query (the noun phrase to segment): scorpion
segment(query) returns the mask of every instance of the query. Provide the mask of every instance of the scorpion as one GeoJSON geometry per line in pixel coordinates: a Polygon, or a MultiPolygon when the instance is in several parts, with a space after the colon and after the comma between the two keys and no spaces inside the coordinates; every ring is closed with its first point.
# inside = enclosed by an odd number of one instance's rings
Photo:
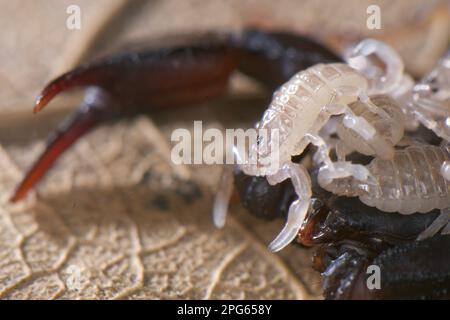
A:
{"type": "MultiPolygon", "coordinates": [[[[257,164],[242,164],[242,169],[247,175],[266,176],[270,184],[276,184],[290,178],[295,188],[298,199],[291,204],[285,227],[269,246],[272,251],[281,250],[296,237],[307,213],[311,197],[311,185],[309,173],[303,165],[291,162],[291,156],[302,154],[309,143],[316,146],[315,162],[323,164],[318,176],[321,186],[337,192],[342,192],[332,187],[334,180],[353,178],[361,182],[360,188],[365,189],[375,179],[371,170],[360,164],[344,161],[350,147],[361,153],[375,155],[386,162],[398,156],[394,148],[403,136],[403,116],[395,110],[394,102],[387,103],[387,94],[402,98],[410,96],[411,78],[403,72],[402,61],[393,49],[381,42],[371,39],[360,42],[346,57],[348,64],[336,62],[342,59],[319,44],[305,38],[283,33],[265,33],[254,31],[246,31],[239,35],[209,35],[197,45],[114,55],[94,63],[82,65],[50,82],[36,99],[34,112],[42,110],[57,93],[80,86],[88,87],[84,100],[78,109],[50,138],[45,151],[28,172],[11,198],[12,203],[20,200],[44,175],[60,155],[80,137],[102,122],[141,112],[143,107],[149,105],[154,109],[198,103],[224,94],[229,77],[234,70],[239,70],[260,80],[272,89],[283,80],[289,80],[274,93],[271,103],[257,126],[257,130],[282,131],[278,142],[259,135],[257,144],[250,147],[259,154],[257,164]],[[258,160],[274,149],[275,143],[279,145],[279,165],[274,169],[258,160]],[[332,161],[329,154],[333,144],[331,135],[336,131],[340,138],[335,144],[339,161],[332,161]],[[370,59],[369,55],[376,55],[385,65],[384,74],[370,59]]],[[[224,224],[232,182],[231,170],[224,170],[213,210],[215,224],[220,227],[224,224]]],[[[423,84],[413,90],[414,105],[423,106],[427,100],[423,98],[423,84]]],[[[408,211],[424,211],[419,200],[408,211]]],[[[446,177],[447,158],[443,157],[442,175],[446,177]]],[[[400,205],[391,204],[382,208],[392,211],[400,205]]],[[[429,190],[422,190],[417,196],[428,197],[429,190]]],[[[387,198],[381,197],[377,203],[378,207],[387,198]]],[[[368,195],[360,199],[370,204],[368,195]]],[[[445,201],[440,201],[438,208],[444,207],[445,201]]],[[[397,197],[393,201],[408,201],[397,197]]],[[[353,190],[359,196],[358,190],[353,190]]]]}
{"type": "MultiPolygon", "coordinates": [[[[315,146],[314,163],[318,166],[317,179],[320,187],[336,193],[333,198],[344,199],[338,195],[351,196],[379,209],[367,207],[358,211],[362,219],[366,218],[365,211],[375,210],[379,226],[399,218],[385,211],[399,211],[405,214],[433,210],[428,214],[400,215],[402,222],[392,235],[396,235],[414,225],[414,233],[409,234],[409,241],[433,236],[444,225],[448,204],[447,170],[449,157],[447,146],[412,144],[403,149],[397,148],[405,143],[405,129],[416,130],[419,123],[446,140],[448,92],[448,58],[444,58],[432,73],[417,84],[403,71],[403,63],[394,50],[380,41],[365,40],[345,55],[346,64],[338,55],[311,39],[290,33],[247,30],[237,34],[207,34],[192,45],[121,53],[79,66],[50,82],[36,99],[34,112],[39,112],[59,93],[81,87],[87,87],[83,102],[50,137],[44,151],[22,179],[11,198],[11,202],[20,201],[39,182],[63,153],[81,137],[102,123],[148,111],[199,103],[223,96],[226,92],[231,73],[238,71],[255,78],[275,94],[256,129],[280,130],[280,166],[275,170],[261,163],[238,165],[235,171],[224,168],[213,210],[214,224],[223,227],[234,180],[245,206],[265,217],[287,216],[285,227],[269,247],[274,251],[279,251],[296,237],[306,246],[315,243],[306,231],[319,224],[314,217],[315,208],[320,201],[314,193],[310,175],[304,166],[293,159],[304,156],[310,144],[315,146]],[[353,151],[374,158],[368,166],[347,160],[353,151]],[[401,175],[410,179],[410,185],[390,176],[401,165],[401,175]],[[243,174],[247,182],[263,188],[245,188],[238,178],[243,174]],[[371,58],[375,54],[385,66],[382,70],[371,58]],[[427,188],[431,175],[439,187],[427,188]],[[415,196],[414,201],[398,195],[415,196]],[[415,164],[419,170],[407,173],[415,164]],[[332,160],[331,150],[335,152],[337,161],[332,160]],[[429,175],[421,175],[424,168],[429,175]],[[433,209],[441,209],[441,215],[433,209]]],[[[336,266],[336,257],[343,255],[368,263],[384,250],[395,250],[397,244],[383,237],[385,245],[360,251],[361,242],[367,242],[367,233],[357,232],[359,244],[342,246],[343,237],[328,239],[327,247],[318,253],[317,269],[326,270],[336,266]]],[[[448,240],[425,240],[407,244],[410,252],[437,248],[448,240]]],[[[270,152],[273,141],[261,135],[252,147],[261,159],[270,152]]],[[[364,205],[355,198],[345,198],[348,203],[359,207],[364,205]]],[[[335,203],[321,206],[331,213],[335,203]]],[[[343,277],[341,273],[330,274],[329,279],[343,277]]],[[[338,212],[345,215],[344,208],[338,212]]]]}

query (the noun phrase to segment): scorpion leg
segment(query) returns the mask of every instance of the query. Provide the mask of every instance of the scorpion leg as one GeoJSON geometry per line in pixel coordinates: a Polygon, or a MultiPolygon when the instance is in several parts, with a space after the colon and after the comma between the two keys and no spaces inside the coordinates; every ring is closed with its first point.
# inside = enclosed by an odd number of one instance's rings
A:
{"type": "Polygon", "coordinates": [[[450,208],[445,208],[447,209],[442,209],[440,215],[434,220],[432,224],[421,233],[417,238],[418,241],[423,240],[427,238],[429,238],[437,234],[440,230],[444,228],[442,232],[443,234],[447,234],[447,232],[450,227],[449,228],[450,222],[450,208]]]}
{"type": "Polygon", "coordinates": [[[409,112],[414,116],[415,120],[419,122],[445,140],[450,141],[450,132],[449,128],[450,114],[449,110],[450,102],[450,56],[447,55],[441,59],[437,65],[429,74],[413,87],[407,106],[409,112]]]}
{"type": "Polygon", "coordinates": [[[58,93],[81,86],[95,88],[98,94],[87,93],[85,100],[64,125],[57,132],[49,142],[44,152],[26,175],[12,197],[11,201],[19,201],[33,187],[63,152],[69,148],[78,138],[100,123],[123,116],[133,115],[148,109],[158,109],[201,102],[225,93],[229,76],[236,67],[235,55],[224,43],[217,43],[206,46],[190,47],[122,54],[107,58],[95,63],[83,65],[59,77],[48,84],[37,99],[34,111],[38,112],[48,104],[58,93]]]}
{"type": "Polygon", "coordinates": [[[329,149],[325,141],[318,135],[307,133],[305,136],[310,142],[318,148],[317,152],[318,156],[314,155],[319,161],[319,163],[323,162],[324,164],[319,171],[317,179],[320,186],[324,187],[332,183],[334,179],[337,179],[349,177],[353,177],[358,180],[362,181],[366,181],[372,176],[365,166],[358,164],[353,164],[350,162],[343,162],[341,161],[333,162],[329,156],[329,149]]]}
{"type": "Polygon", "coordinates": [[[295,239],[298,234],[304,220],[308,211],[312,195],[311,188],[311,183],[309,175],[306,169],[302,165],[293,163],[287,163],[281,167],[277,173],[273,175],[267,176],[268,182],[273,185],[280,183],[286,179],[290,178],[298,198],[290,204],[286,223],[279,235],[270,243],[269,248],[271,251],[276,252],[282,249],[295,239]]]}
{"type": "Polygon", "coordinates": [[[345,86],[337,89],[335,96],[333,96],[326,107],[327,111],[330,115],[343,115],[342,122],[344,126],[352,130],[363,138],[374,150],[378,156],[384,159],[391,159],[393,156],[395,151],[393,146],[382,137],[384,136],[374,128],[364,117],[355,115],[351,108],[346,104],[355,101],[355,97],[358,97],[365,107],[372,113],[377,114],[383,118],[389,119],[390,117],[383,109],[374,104],[364,91],[357,87],[351,87],[345,86]]]}
{"type": "Polygon", "coordinates": [[[375,94],[398,93],[399,90],[404,91],[403,84],[407,83],[404,79],[404,65],[398,53],[392,48],[383,42],[372,39],[367,39],[362,41],[355,47],[350,50],[346,55],[346,60],[350,66],[360,71],[370,79],[370,94],[375,94]],[[370,59],[370,55],[376,55],[385,65],[385,72],[378,67],[376,61],[370,59]]]}
{"type": "MultiPolygon", "coordinates": [[[[383,137],[364,117],[355,115],[349,106],[344,105],[345,111],[341,112],[344,114],[342,121],[344,126],[354,131],[364,139],[375,151],[378,156],[383,159],[392,159],[395,151],[393,146],[384,139],[383,137]]],[[[370,112],[378,114],[385,118],[389,118],[385,111],[380,108],[373,103],[364,91],[361,91],[359,88],[351,89],[346,88],[345,90],[338,90],[338,95],[342,97],[346,95],[354,96],[358,96],[370,112]]]]}
{"type": "Polygon", "coordinates": [[[345,162],[345,160],[347,156],[348,155],[354,151],[351,147],[346,144],[341,140],[336,141],[335,150],[338,161],[343,162],[345,162]]]}
{"type": "Polygon", "coordinates": [[[450,221],[443,229],[441,232],[441,234],[445,235],[449,235],[450,233],[450,221]]]}
{"type": "Polygon", "coordinates": [[[362,117],[355,115],[349,108],[345,113],[343,118],[343,122],[344,126],[354,131],[364,139],[375,151],[378,156],[383,159],[391,159],[394,155],[395,151],[393,146],[384,139],[367,120],[362,117]]]}

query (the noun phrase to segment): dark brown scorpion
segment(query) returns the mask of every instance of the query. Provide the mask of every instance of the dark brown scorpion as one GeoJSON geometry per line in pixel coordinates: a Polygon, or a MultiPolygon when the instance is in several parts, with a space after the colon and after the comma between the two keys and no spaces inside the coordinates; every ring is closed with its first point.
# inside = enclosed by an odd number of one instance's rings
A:
{"type": "MultiPolygon", "coordinates": [[[[319,63],[342,62],[340,57],[318,43],[302,36],[279,32],[264,32],[250,30],[237,34],[217,34],[205,36],[194,45],[119,54],[83,65],[62,75],[48,84],[36,100],[34,112],[40,111],[59,93],[79,87],[87,87],[84,99],[78,108],[49,138],[46,149],[24,177],[11,198],[12,203],[21,200],[40,180],[63,153],[82,136],[102,123],[126,116],[131,116],[149,110],[157,110],[200,103],[225,94],[231,73],[239,71],[254,78],[273,91],[299,71],[319,63]]],[[[429,226],[439,213],[405,216],[384,213],[377,209],[365,206],[357,199],[349,199],[336,196],[316,188],[312,201],[311,210],[300,232],[298,241],[305,246],[318,246],[313,267],[323,273],[323,287],[324,297],[332,299],[361,298],[450,298],[449,236],[437,236],[421,242],[413,241],[422,230],[429,226]],[[379,265],[382,270],[382,290],[369,291],[365,285],[367,266],[372,264],[379,265]]],[[[246,176],[241,172],[235,171],[235,184],[245,207],[259,216],[270,218],[285,216],[290,204],[295,200],[295,193],[289,179],[275,186],[269,185],[264,178],[246,176]]]]}

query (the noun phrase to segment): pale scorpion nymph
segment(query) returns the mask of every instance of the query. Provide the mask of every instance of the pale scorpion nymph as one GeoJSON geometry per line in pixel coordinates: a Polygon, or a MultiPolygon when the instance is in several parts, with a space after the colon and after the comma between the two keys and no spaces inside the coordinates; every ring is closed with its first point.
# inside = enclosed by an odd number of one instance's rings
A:
{"type": "Polygon", "coordinates": [[[318,182],[321,187],[339,196],[353,197],[358,196],[360,200],[368,206],[375,207],[385,212],[396,212],[407,215],[417,212],[427,213],[435,209],[441,209],[441,215],[426,229],[419,235],[418,240],[424,239],[434,235],[443,227],[442,234],[450,234],[450,225],[449,221],[450,213],[450,184],[441,174],[440,169],[442,162],[450,160],[450,146],[443,144],[439,146],[415,143],[403,149],[396,150],[394,157],[388,161],[376,157],[366,166],[370,173],[371,178],[365,181],[352,179],[352,177],[330,180],[326,169],[320,168],[318,176],[318,182]]]}
{"type": "MultiPolygon", "coordinates": [[[[291,157],[302,153],[310,142],[318,148],[314,159],[323,164],[322,176],[329,180],[352,177],[360,181],[367,181],[370,176],[369,170],[362,165],[344,161],[333,162],[329,156],[330,143],[327,136],[323,137],[320,130],[328,126],[330,116],[341,116],[342,125],[353,131],[360,141],[364,141],[377,156],[386,159],[392,158],[395,152],[394,146],[403,135],[403,132],[395,135],[389,134],[393,141],[388,139],[385,131],[381,132],[362,116],[355,114],[351,107],[352,103],[359,101],[368,112],[382,119],[393,127],[392,117],[382,108],[373,103],[369,95],[395,92],[403,83],[403,64],[387,45],[374,40],[366,40],[356,47],[353,56],[376,54],[386,65],[385,75],[372,74],[370,69],[359,71],[345,64],[340,63],[330,64],[318,64],[296,74],[275,93],[271,103],[257,126],[258,131],[268,131],[279,130],[279,141],[272,141],[268,135],[261,135],[255,145],[250,146],[250,150],[257,150],[258,159],[256,164],[245,163],[240,167],[245,174],[255,176],[265,176],[270,184],[274,185],[290,178],[298,197],[290,206],[287,221],[283,229],[268,247],[273,251],[279,251],[287,245],[296,237],[307,213],[311,197],[311,184],[308,172],[301,164],[293,163],[291,157]],[[279,150],[278,167],[269,167],[259,160],[274,150],[279,150]]],[[[229,169],[224,169],[213,211],[215,225],[219,227],[224,225],[228,202],[232,187],[232,175],[229,169]]]]}

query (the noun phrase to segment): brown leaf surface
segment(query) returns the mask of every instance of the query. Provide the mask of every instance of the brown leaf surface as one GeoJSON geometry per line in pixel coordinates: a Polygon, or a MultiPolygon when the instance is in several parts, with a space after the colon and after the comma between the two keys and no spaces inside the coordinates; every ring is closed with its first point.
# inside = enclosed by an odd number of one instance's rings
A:
{"type": "MultiPolygon", "coordinates": [[[[68,152],[40,187],[38,196],[34,195],[24,203],[12,206],[3,197],[0,209],[0,297],[5,299],[26,298],[102,298],[185,298],[303,299],[311,296],[302,279],[290,268],[305,269],[305,253],[297,248],[292,248],[281,256],[270,254],[265,247],[266,234],[273,235],[274,230],[269,230],[255,220],[250,224],[259,226],[260,230],[240,221],[232,214],[225,229],[220,231],[213,228],[210,217],[212,193],[197,183],[179,178],[188,169],[170,168],[168,156],[152,123],[144,117],[130,122],[123,122],[97,130],[68,152]],[[291,268],[282,258],[288,255],[293,260],[291,268]]],[[[44,146],[40,142],[26,147],[8,147],[0,150],[1,194],[7,196],[27,165],[44,146]]]]}

